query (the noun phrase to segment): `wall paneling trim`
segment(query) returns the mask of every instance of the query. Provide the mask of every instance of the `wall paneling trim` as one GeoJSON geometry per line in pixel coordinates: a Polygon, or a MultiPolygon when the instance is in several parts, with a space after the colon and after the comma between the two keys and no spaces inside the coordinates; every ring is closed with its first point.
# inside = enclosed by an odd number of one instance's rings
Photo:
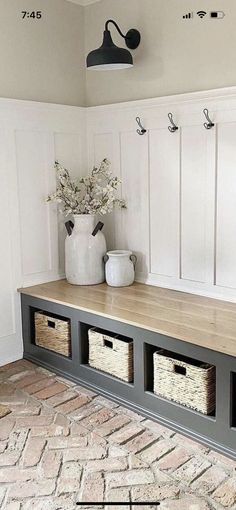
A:
{"type": "Polygon", "coordinates": [[[127,201],[128,210],[115,214],[107,227],[109,240],[113,239],[112,248],[130,248],[138,257],[136,279],[141,282],[207,296],[236,301],[236,127],[236,87],[104,106],[87,108],[87,131],[89,158],[91,162],[103,157],[110,157],[114,172],[122,178],[122,195],[127,201]],[[142,137],[136,133],[135,117],[139,115],[148,132],[142,137]],[[215,126],[209,130],[205,130],[203,108],[208,109],[215,126]],[[173,117],[179,128],[175,133],[168,132],[168,112],[173,112],[173,117]],[[97,142],[102,139],[102,145],[97,142]]]}
{"type": "Polygon", "coordinates": [[[122,179],[121,194],[127,201],[127,211],[116,211],[104,218],[108,248],[132,249],[138,258],[136,280],[145,283],[236,302],[236,87],[228,88],[97,107],[83,108],[5,99],[0,99],[0,173],[1,181],[0,196],[1,210],[0,223],[1,233],[0,258],[0,365],[20,358],[22,354],[20,308],[16,288],[59,279],[64,276],[64,241],[65,237],[64,218],[58,214],[57,206],[45,204],[45,198],[55,187],[54,159],[58,160],[72,171],[74,177],[79,176],[106,157],[111,160],[113,172],[122,179]],[[204,128],[203,108],[208,108],[215,127],[209,131],[204,128]],[[174,134],[168,131],[168,112],[172,112],[179,129],[174,134]],[[138,136],[135,118],[139,115],[148,132],[143,136],[138,136]]]}
{"type": "Polygon", "coordinates": [[[84,129],[86,112],[83,108],[0,99],[0,175],[1,179],[0,196],[1,211],[0,220],[1,239],[0,248],[0,366],[20,358],[23,352],[21,334],[20,303],[16,290],[20,286],[25,286],[58,279],[64,276],[64,247],[65,229],[62,216],[57,213],[57,206],[46,204],[45,197],[55,189],[56,182],[53,167],[56,158],[73,171],[74,177],[86,172],[86,139],[84,129]]]}

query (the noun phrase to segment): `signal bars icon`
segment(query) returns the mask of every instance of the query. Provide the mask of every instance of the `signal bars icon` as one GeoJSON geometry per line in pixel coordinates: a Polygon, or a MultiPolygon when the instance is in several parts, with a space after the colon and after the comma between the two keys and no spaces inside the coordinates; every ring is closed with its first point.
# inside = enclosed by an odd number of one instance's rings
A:
{"type": "Polygon", "coordinates": [[[187,13],[187,14],[183,16],[183,19],[188,19],[193,18],[193,12],[191,12],[187,13]]]}

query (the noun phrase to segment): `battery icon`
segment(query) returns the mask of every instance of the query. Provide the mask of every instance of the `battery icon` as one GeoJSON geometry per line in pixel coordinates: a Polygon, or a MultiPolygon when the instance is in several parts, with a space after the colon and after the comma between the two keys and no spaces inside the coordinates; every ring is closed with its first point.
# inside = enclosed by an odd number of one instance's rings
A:
{"type": "Polygon", "coordinates": [[[224,18],[225,14],[223,11],[214,11],[210,12],[210,17],[213,18],[221,19],[224,18]]]}

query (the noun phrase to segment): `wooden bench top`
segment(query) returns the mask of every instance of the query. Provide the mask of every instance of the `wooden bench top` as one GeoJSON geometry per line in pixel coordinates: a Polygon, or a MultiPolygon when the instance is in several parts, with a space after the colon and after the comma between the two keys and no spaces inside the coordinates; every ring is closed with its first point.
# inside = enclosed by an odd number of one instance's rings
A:
{"type": "Polygon", "coordinates": [[[64,279],[27,288],[18,289],[20,293],[92,313],[158,333],[232,356],[236,356],[236,304],[218,300],[147,285],[136,283],[130,287],[120,288],[112,288],[104,284],[93,286],[75,286],[68,284],[64,279]]]}

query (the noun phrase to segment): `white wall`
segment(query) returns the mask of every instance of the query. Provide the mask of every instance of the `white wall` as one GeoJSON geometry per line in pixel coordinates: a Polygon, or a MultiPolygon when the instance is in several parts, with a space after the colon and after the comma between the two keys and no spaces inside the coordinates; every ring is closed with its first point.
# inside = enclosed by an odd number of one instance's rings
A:
{"type": "Polygon", "coordinates": [[[236,223],[236,175],[235,171],[236,159],[235,139],[236,135],[236,88],[154,99],[86,109],[82,108],[0,99],[0,198],[1,208],[0,227],[1,231],[0,252],[0,365],[21,358],[22,349],[19,297],[16,291],[17,287],[28,286],[60,278],[64,273],[64,246],[65,230],[63,216],[58,219],[56,205],[45,204],[45,198],[55,187],[54,159],[57,159],[77,176],[86,174],[87,168],[107,157],[111,160],[114,173],[122,178],[122,195],[127,201],[128,208],[105,218],[108,248],[132,249],[138,256],[137,279],[146,283],[236,301],[236,223]],[[216,125],[212,130],[205,130],[203,111],[205,107],[209,108],[210,115],[216,125]],[[168,131],[168,114],[170,110],[180,130],[173,134],[168,131]],[[136,133],[137,125],[135,119],[138,114],[148,132],[142,137],[136,133]]]}
{"type": "MultiPolygon", "coordinates": [[[[203,6],[196,4],[195,0],[107,0],[101,0],[83,7],[87,2],[72,3],[66,0],[27,0],[23,3],[19,0],[0,0],[0,97],[4,97],[82,106],[105,104],[234,85],[235,81],[233,49],[236,45],[236,34],[235,27],[236,5],[234,0],[205,0],[203,6]],[[88,52],[100,45],[105,21],[111,17],[117,21],[124,32],[133,25],[141,30],[142,40],[140,47],[133,52],[135,64],[133,69],[116,72],[97,73],[85,71],[85,59],[88,52]],[[227,13],[223,20],[201,19],[197,17],[190,21],[182,19],[182,14],[198,8],[223,10],[227,13]],[[29,11],[42,10],[43,16],[41,20],[21,19],[21,9],[29,11]]],[[[124,43],[111,26],[112,34],[116,43],[124,47],[124,43]]]]}
{"type": "MultiPolygon", "coordinates": [[[[139,48],[133,52],[135,65],[132,69],[115,72],[97,72],[87,71],[86,76],[87,82],[86,87],[87,105],[98,105],[181,93],[235,85],[235,62],[234,50],[236,46],[236,32],[235,28],[236,6],[235,0],[205,0],[201,3],[191,0],[101,0],[100,2],[87,6],[85,10],[85,48],[87,53],[101,44],[105,21],[111,17],[117,21],[124,33],[131,27],[137,27],[141,32],[142,40],[139,48]],[[222,20],[213,20],[208,17],[201,19],[197,16],[191,20],[186,20],[182,18],[185,13],[199,9],[210,10],[224,10],[227,16],[222,20]]],[[[111,25],[113,41],[120,46],[124,46],[124,42],[111,25]]]]}
{"type": "Polygon", "coordinates": [[[85,105],[85,76],[84,53],[84,8],[64,0],[13,0],[0,0],[0,84],[0,97],[12,98],[73,105],[85,105]],[[32,11],[42,10],[42,19],[36,20],[30,18],[22,20],[21,10],[32,11]]]}
{"type": "MultiPolygon", "coordinates": [[[[1,15],[0,20],[0,97],[5,97],[80,106],[105,104],[219,87],[235,85],[233,49],[236,45],[235,17],[236,13],[236,5],[234,0],[205,0],[203,8],[208,11],[212,9],[224,9],[226,15],[223,20],[201,19],[197,17],[190,21],[182,19],[183,13],[203,7],[196,5],[195,0],[115,0],[101,0],[84,6],[64,0],[25,0],[23,4],[18,0],[0,0],[1,15]],[[116,20],[124,32],[133,25],[141,31],[142,38],[141,45],[134,53],[135,65],[133,69],[116,72],[96,73],[85,70],[85,59],[88,52],[100,45],[105,21],[110,17],[116,20]],[[21,20],[21,9],[29,11],[42,10],[43,18],[38,21],[31,19],[21,20]]],[[[125,45],[112,26],[111,29],[114,39],[118,45],[125,45]]]]}
{"type": "Polygon", "coordinates": [[[55,190],[56,184],[54,166],[55,158],[71,170],[74,177],[86,173],[85,111],[80,108],[0,99],[0,202],[1,206],[0,225],[1,232],[0,249],[0,366],[14,360],[22,357],[21,325],[19,299],[17,288],[60,278],[64,273],[64,246],[65,230],[63,217],[59,215],[59,224],[56,205],[47,204],[45,199],[49,193],[55,190]]]}
{"type": "Polygon", "coordinates": [[[89,108],[87,112],[88,122],[88,143],[90,166],[106,156],[111,160],[114,174],[120,176],[122,183],[122,194],[127,203],[127,210],[116,212],[114,216],[106,219],[107,237],[110,248],[134,250],[138,258],[136,277],[139,281],[178,290],[236,301],[236,202],[235,198],[236,188],[236,87],[233,88],[175,96],[89,108]],[[215,125],[211,130],[205,130],[203,108],[208,108],[215,125]],[[136,133],[137,126],[135,118],[138,114],[147,130],[146,135],[140,136],[136,133]],[[174,133],[169,132],[168,112],[172,112],[179,129],[174,133]]]}

